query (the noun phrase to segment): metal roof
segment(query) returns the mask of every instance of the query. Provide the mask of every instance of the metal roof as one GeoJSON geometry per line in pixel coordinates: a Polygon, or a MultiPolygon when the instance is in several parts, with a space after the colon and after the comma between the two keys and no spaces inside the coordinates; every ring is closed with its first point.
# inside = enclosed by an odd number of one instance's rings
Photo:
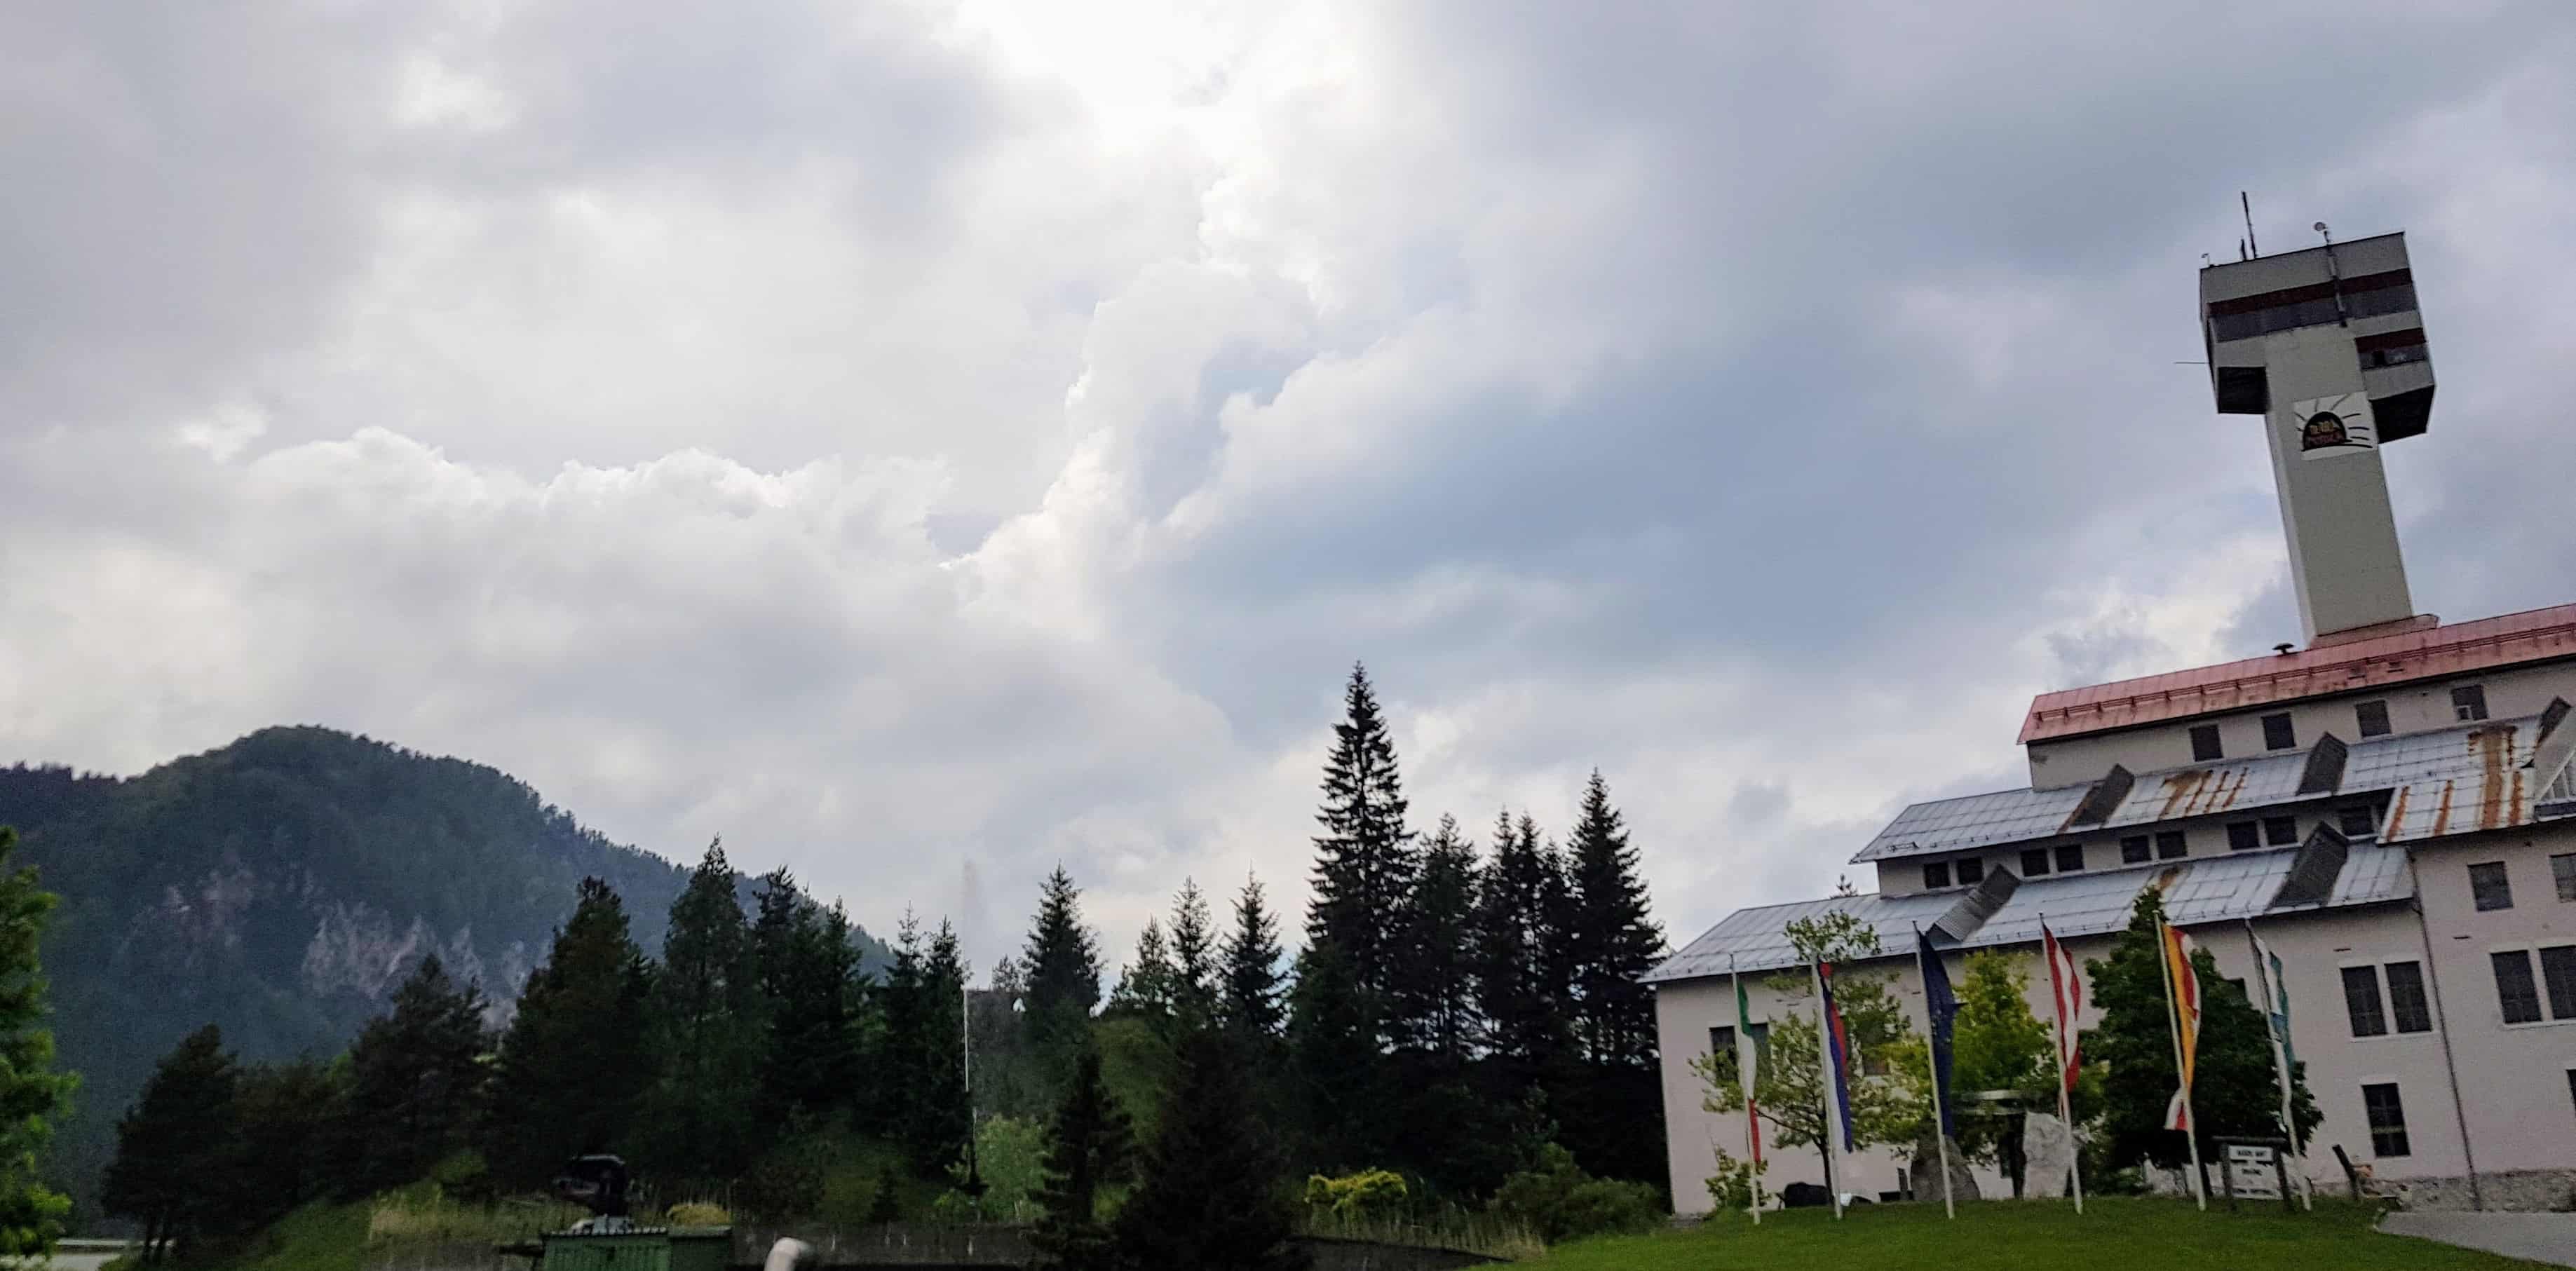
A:
{"type": "Polygon", "coordinates": [[[2562,801],[2568,787],[2569,753],[2556,729],[2544,735],[2541,717],[2407,738],[2411,741],[2442,740],[2424,747],[2414,763],[2393,774],[2399,780],[2382,823],[2382,842],[2405,843],[2467,833],[2520,827],[2576,812],[2562,801]]]}
{"type": "Polygon", "coordinates": [[[2041,694],[2034,699],[2018,739],[2023,744],[2304,698],[2365,689],[2538,660],[2576,656],[2576,603],[2451,625],[2421,627],[2278,655],[2041,694]]]}
{"type": "Polygon", "coordinates": [[[2538,716],[2350,743],[2340,782],[2332,792],[2302,794],[2299,787],[2310,756],[2304,750],[2137,775],[2127,796],[2100,823],[2069,829],[2068,820],[2090,787],[2081,785],[2047,790],[2016,789],[1917,804],[1905,809],[1851,860],[1861,863],[2106,831],[2230,811],[2254,809],[2448,779],[2476,783],[2490,761],[2478,738],[2501,729],[2508,767],[2530,759],[2528,739],[2538,734],[2538,716]]]}
{"type": "MultiPolygon", "coordinates": [[[[2292,913],[2401,900],[2413,895],[2402,849],[2356,842],[2323,904],[2271,906],[2300,853],[2284,848],[2101,871],[2047,876],[2025,880],[1996,913],[1954,947],[1970,949],[2037,942],[2041,914],[2061,937],[2096,934],[2124,928],[2137,893],[2161,882],[2170,920],[2185,927],[2271,913],[2292,913]]],[[[1888,957],[1908,955],[1915,926],[1931,927],[1958,900],[1957,892],[1945,891],[1893,897],[1872,893],[1745,909],[1732,914],[1651,971],[1645,980],[1654,983],[1785,968],[1800,962],[1785,932],[1789,922],[1842,910],[1871,925],[1888,957]]]]}

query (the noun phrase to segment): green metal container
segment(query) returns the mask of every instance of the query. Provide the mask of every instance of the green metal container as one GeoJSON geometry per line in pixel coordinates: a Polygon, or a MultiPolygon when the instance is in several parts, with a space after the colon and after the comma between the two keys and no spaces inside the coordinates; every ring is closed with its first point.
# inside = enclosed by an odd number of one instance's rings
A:
{"type": "Polygon", "coordinates": [[[601,1233],[560,1232],[544,1234],[541,1271],[727,1271],[731,1262],[731,1229],[727,1227],[685,1227],[681,1228],[636,1228],[621,1232],[601,1233]]]}

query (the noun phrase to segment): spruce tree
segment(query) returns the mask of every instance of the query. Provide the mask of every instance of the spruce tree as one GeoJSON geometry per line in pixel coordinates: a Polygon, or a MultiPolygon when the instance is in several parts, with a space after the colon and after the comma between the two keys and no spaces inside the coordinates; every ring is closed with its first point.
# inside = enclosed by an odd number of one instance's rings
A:
{"type": "Polygon", "coordinates": [[[1060,1088],[1088,1037],[1091,1011],[1101,1002],[1101,971],[1095,935],[1082,923],[1079,890],[1060,864],[1046,880],[1021,963],[1027,983],[1025,1029],[1051,1091],[1060,1088]]]}
{"type": "Polygon", "coordinates": [[[1244,1039],[1266,1042],[1278,1037],[1284,1023],[1280,965],[1282,955],[1276,919],[1268,909],[1259,880],[1248,878],[1234,905],[1234,922],[1224,945],[1222,964],[1221,1015],[1226,1028],[1244,1039]]]}
{"type": "Polygon", "coordinates": [[[477,986],[453,983],[433,953],[396,990],[389,1013],[368,1022],[349,1052],[348,1128],[357,1146],[341,1179],[341,1194],[352,1199],[417,1180],[441,1159],[466,1145],[479,1118],[483,1090],[481,1058],[490,1044],[482,1021],[486,1004],[477,986]]]}
{"type": "Polygon", "coordinates": [[[1174,970],[1159,922],[1150,916],[1140,934],[1134,959],[1123,969],[1120,981],[1109,1000],[1109,1011],[1160,1021],[1169,1014],[1173,1005],[1174,970]]]}
{"type": "Polygon", "coordinates": [[[1406,820],[1407,810],[1391,735],[1363,666],[1355,665],[1345,689],[1345,719],[1335,727],[1336,743],[1326,762],[1318,820],[1324,832],[1313,838],[1318,854],[1308,918],[1309,948],[1333,945],[1347,966],[1354,998],[1351,1006],[1374,1045],[1392,1042],[1389,986],[1399,960],[1404,916],[1419,865],[1406,820]]]}
{"type": "Polygon", "coordinates": [[[1654,1000],[1643,978],[1662,957],[1663,934],[1649,916],[1647,894],[1621,814],[1611,805],[1605,781],[1596,769],[1587,782],[1577,823],[1565,854],[1567,923],[1563,935],[1574,1009],[1574,1030],[1585,1069],[1577,1091],[1564,1110],[1568,1145],[1591,1171],[1615,1177],[1661,1181],[1666,1176],[1654,1000]]]}
{"type": "Polygon", "coordinates": [[[46,1185],[35,1164],[49,1143],[55,1121],[67,1112],[78,1078],[54,1071],[54,1038],[48,1026],[48,986],[40,967],[39,948],[57,898],[41,889],[34,868],[11,866],[17,840],[11,829],[0,825],[0,1259],[43,1256],[61,1234],[70,1201],[46,1185]]]}
{"type": "Polygon", "coordinates": [[[908,1120],[914,1157],[926,1173],[963,1159],[972,1131],[964,1053],[964,994],[968,973],[953,926],[943,920],[930,943],[921,974],[922,1014],[925,1033],[920,1050],[923,1065],[909,1094],[915,1102],[908,1120]]]}
{"type": "Polygon", "coordinates": [[[507,1186],[542,1186],[568,1157],[618,1148],[628,1134],[640,1097],[654,1076],[646,1010],[652,970],[632,938],[621,900],[604,881],[588,877],[580,884],[575,912],[556,935],[547,962],[531,975],[501,1046],[494,1076],[486,1155],[495,1176],[507,1186]]]}
{"type": "Polygon", "coordinates": [[[188,1036],[160,1061],[137,1101],[117,1123],[117,1152],[104,1177],[102,1201],[108,1213],[133,1219],[141,1228],[146,1260],[158,1260],[172,1243],[191,1249],[203,1237],[226,1233],[234,1200],[230,1172],[240,1133],[237,1062],[224,1048],[220,1030],[211,1023],[188,1036]]]}
{"type": "MultiPolygon", "coordinates": [[[[2138,893],[2129,923],[2105,958],[2088,960],[2084,968],[2101,1015],[2097,1026],[2082,1035],[2083,1055],[2104,1065],[2099,1141],[2109,1160],[2132,1163],[2143,1157],[2168,1166],[2186,1163],[2190,1152],[2181,1132],[2165,1129],[2165,1115],[2177,1084],[2164,977],[2155,928],[2163,912],[2161,891],[2151,886],[2138,893]]],[[[2203,1009],[2194,1069],[2193,1110],[2204,1162],[2219,1159],[2216,1136],[2280,1137],[2279,1088],[2265,1023],[2253,1005],[2221,977],[2209,951],[2197,948],[2191,961],[2200,983],[2203,1009]]],[[[2293,1072],[2295,1137],[2304,1143],[2321,1118],[2304,1081],[2304,1063],[2293,1072]]]]}
{"type": "Polygon", "coordinates": [[[1105,1086],[1099,1052],[1086,1046],[1079,1059],[1065,1097],[1050,1124],[1044,1183],[1039,1194],[1042,1216],[1031,1233],[1031,1243],[1048,1256],[1050,1264],[1078,1271],[1104,1271],[1113,1264],[1114,1245],[1111,1231],[1097,1215],[1100,1189],[1121,1174],[1133,1145],[1129,1119],[1105,1086]]]}
{"type": "Polygon", "coordinates": [[[902,1210],[895,1170],[890,1168],[881,1172],[865,1220],[871,1224],[886,1224],[901,1221],[902,1210]]]}
{"type": "Polygon", "coordinates": [[[1377,1039],[1363,1010],[1357,972],[1339,944],[1327,942],[1308,947],[1298,958],[1296,982],[1290,994],[1289,1050],[1306,1138],[1306,1157],[1335,1167],[1364,1168],[1382,1164],[1401,1128],[1395,1076],[1379,1051],[1377,1039]]]}
{"type": "Polygon", "coordinates": [[[1559,959],[1562,888],[1533,819],[1523,813],[1516,825],[1507,810],[1496,817],[1494,857],[1486,871],[1477,914],[1475,983],[1482,1015],[1486,1020],[1500,1096],[1517,1101],[1533,1087],[1544,1088],[1560,1077],[1571,1045],[1567,1006],[1560,991],[1559,959]]]}
{"type": "Polygon", "coordinates": [[[848,1105],[859,1078],[860,1007],[864,996],[848,917],[838,906],[824,907],[802,891],[784,866],[762,877],[750,941],[768,1030],[761,1084],[762,1120],[770,1125],[821,1118],[848,1105]]]}
{"type": "Polygon", "coordinates": [[[1249,1066],[1229,1033],[1205,1029],[1180,1040],[1180,1072],[1159,1121],[1158,1135],[1144,1155],[1140,1180],[1116,1219],[1118,1247],[1126,1265],[1141,1268],[1190,1268],[1194,1271],[1292,1271],[1306,1262],[1290,1245],[1291,1217],[1279,1187],[1285,1165],[1258,1109],[1245,1072],[1249,1066]]]}
{"type": "Polygon", "coordinates": [[[1462,1066],[1481,1043],[1481,1024],[1476,1007],[1474,983],[1478,870],[1474,846],[1462,836],[1454,817],[1444,815],[1423,850],[1420,874],[1405,913],[1399,956],[1391,984],[1403,1042],[1408,1048],[1436,1057],[1443,1066],[1462,1066]]]}
{"type": "Polygon", "coordinates": [[[917,1173],[928,1174],[944,1166],[945,1158],[916,1141],[916,1109],[937,1051],[930,997],[925,985],[925,952],[918,918],[908,909],[897,923],[892,960],[884,983],[877,992],[880,1030],[875,1037],[869,1064],[875,1078],[864,1104],[868,1126],[903,1143],[917,1173]]]}
{"type": "Polygon", "coordinates": [[[1175,900],[1170,930],[1173,962],[1172,995],[1173,1013],[1183,1027],[1192,1029],[1210,1026],[1217,1017],[1218,976],[1216,938],[1208,901],[1193,879],[1186,878],[1175,900]]]}
{"type": "Polygon", "coordinates": [[[767,1014],[748,925],[737,898],[738,879],[718,841],[712,843],[673,905],[651,1011],[660,1064],[640,1139],[646,1165],[671,1178],[727,1180],[749,1166],[754,1146],[752,1131],[764,1065],[767,1014]]]}
{"type": "Polygon", "coordinates": [[[347,1065],[307,1057],[284,1063],[249,1066],[239,1071],[237,1090],[239,1132],[229,1169],[231,1198],[242,1230],[268,1225],[307,1202],[349,1190],[347,1178],[368,1168],[371,1140],[349,1135],[347,1065]]]}

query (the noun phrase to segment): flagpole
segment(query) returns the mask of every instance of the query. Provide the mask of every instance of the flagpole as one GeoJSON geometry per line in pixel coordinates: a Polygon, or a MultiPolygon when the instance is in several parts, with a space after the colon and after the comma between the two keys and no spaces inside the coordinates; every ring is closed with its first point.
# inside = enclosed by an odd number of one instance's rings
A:
{"type": "Polygon", "coordinates": [[[2052,1024],[2057,1060],[2055,1080],[2062,1121],[2068,1130],[2070,1142],[2070,1173],[2075,1213],[2083,1214],[2083,1192],[2080,1175],[2080,1151],[2074,1139],[2074,1124],[2071,1114],[2071,1075],[2069,1062],[2067,1003],[2061,987],[2058,960],[2063,955],[2063,945],[2046,926],[2045,914],[2037,915],[2043,932],[2043,957],[2048,961],[2052,996],[2052,1024]]]}
{"type": "Polygon", "coordinates": [[[1923,939],[1919,924],[1914,924],[1918,957],[1918,975],[1927,985],[1927,1065],[1934,1105],[1933,1129],[1938,1153],[1946,1217],[1953,1221],[1956,1216],[1945,1130],[1944,1099],[1934,1038],[1931,1031],[1937,1024],[1931,1018],[1932,1003],[1928,995],[1930,972],[1924,961],[1932,955],[1923,939]]]}
{"type": "Polygon", "coordinates": [[[1744,1007],[1745,998],[1735,955],[1730,954],[1730,974],[1738,1008],[1736,1045],[1739,1070],[1739,1081],[1745,1100],[1745,1132],[1749,1202],[1749,1213],[1754,1226],[1761,1224],[1761,1210],[1758,1131],[1755,1124],[1758,1113],[1754,1095],[1756,1075],[1744,1061],[1752,1046],[1748,1020],[1744,1007]]]}
{"type": "Polygon", "coordinates": [[[2281,1123],[2288,1142],[2290,1159],[2297,1165],[2299,1191],[2306,1209],[2313,1211],[2313,1192],[2294,1119],[2294,1089],[2289,1060],[2286,1021],[2277,1010],[2284,992],[2271,978],[2267,949],[2256,934],[2248,917],[2242,920],[2253,955],[2257,980],[2263,995],[2261,1006],[2272,1048],[2281,1096],[2281,1123]]]}
{"type": "Polygon", "coordinates": [[[2196,1119],[2191,1103],[2189,1082],[2184,1065],[2176,990],[2169,924],[2160,914],[2157,919],[2156,954],[2168,1006],[2168,1023],[2178,1083],[2178,1095],[2183,1111],[2184,1130],[2190,1157],[2192,1190],[2199,1208],[2205,1212],[2208,1203],[2197,1144],[2196,1119]]]}
{"type": "Polygon", "coordinates": [[[1825,1140],[1824,1146],[1826,1182],[1837,1222],[1843,1218],[1843,1202],[1838,1182],[1837,1139],[1838,1123],[1832,1029],[1819,961],[1810,960],[1811,981],[1817,998],[1819,1057],[1822,1082],[1825,1140]]]}

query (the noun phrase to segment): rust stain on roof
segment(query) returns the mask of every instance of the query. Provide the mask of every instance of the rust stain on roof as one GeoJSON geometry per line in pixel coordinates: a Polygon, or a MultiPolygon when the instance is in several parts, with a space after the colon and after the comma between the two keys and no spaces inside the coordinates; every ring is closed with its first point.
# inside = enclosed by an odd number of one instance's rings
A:
{"type": "Polygon", "coordinates": [[[2480,785],[2476,829],[2489,830],[2519,824],[2523,819],[2523,786],[2521,769],[2513,763],[2517,727],[2508,725],[2477,730],[2469,735],[2468,742],[2480,763],[2480,785]]]}
{"type": "Polygon", "coordinates": [[[2410,787],[2401,785],[2396,790],[2387,821],[2382,828],[2383,836],[2392,838],[2402,832],[2405,822],[2410,787]]]}
{"type": "Polygon", "coordinates": [[[2443,783],[2435,816],[2430,832],[2432,836],[2439,837],[2447,833],[2451,814],[2455,787],[2454,780],[2446,779],[2443,783]]]}
{"type": "Polygon", "coordinates": [[[2196,769],[2174,773],[2165,778],[2166,800],[2156,819],[2169,819],[2188,806],[2191,799],[2207,781],[2212,774],[2210,770],[2196,769]]]}

